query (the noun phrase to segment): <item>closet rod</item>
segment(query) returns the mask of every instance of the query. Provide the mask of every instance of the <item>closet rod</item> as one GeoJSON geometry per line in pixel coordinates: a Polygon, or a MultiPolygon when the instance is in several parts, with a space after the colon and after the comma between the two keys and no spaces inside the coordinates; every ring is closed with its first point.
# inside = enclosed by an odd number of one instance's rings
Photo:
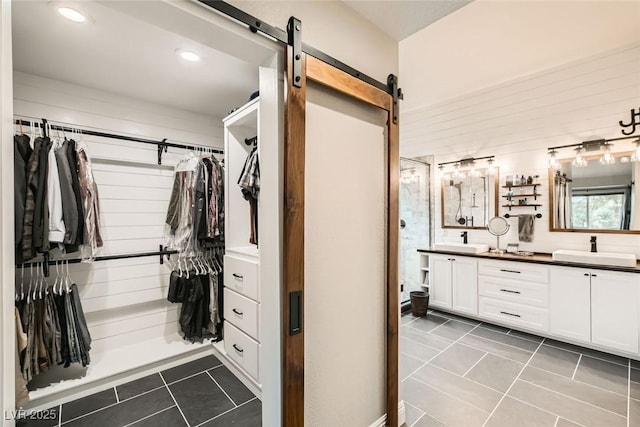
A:
{"type": "MultiPolygon", "coordinates": [[[[138,253],[124,254],[116,255],[98,256],[93,258],[93,261],[105,261],[123,259],[157,256],[160,256],[160,263],[163,264],[163,259],[165,255],[177,254],[178,250],[166,250],[164,249],[159,251],[138,253]]],[[[82,259],[78,258],[68,259],[62,259],[47,261],[47,265],[52,266],[59,262],[65,262],[71,264],[81,263],[82,259]]],[[[26,268],[32,266],[36,266],[45,262],[35,261],[25,263],[16,265],[17,268],[26,268]]]]}
{"type": "Polygon", "coordinates": [[[40,122],[30,121],[21,119],[17,119],[13,122],[17,125],[33,126],[45,129],[45,123],[53,130],[68,132],[80,131],[83,135],[88,135],[108,138],[136,142],[140,143],[157,145],[158,149],[158,163],[160,166],[162,159],[162,152],[167,152],[168,147],[191,150],[204,149],[209,152],[217,154],[224,154],[223,150],[200,145],[191,145],[168,142],[167,139],[160,140],[155,140],[129,136],[105,132],[96,131],[77,127],[69,127],[51,124],[45,119],[40,122]]]}
{"type": "MultiPolygon", "coordinates": [[[[160,256],[160,264],[163,264],[165,255],[179,254],[179,251],[166,249],[164,246],[160,245],[160,251],[123,254],[100,256],[94,257],[92,262],[99,261],[105,261],[123,259],[157,256],[160,256]]],[[[70,264],[81,263],[83,259],[77,258],[50,260],[49,256],[45,256],[45,260],[41,261],[32,261],[15,265],[19,268],[34,266],[45,263],[50,266],[54,266],[58,262],[67,262],[70,264]]],[[[203,246],[207,249],[224,248],[225,246],[224,242],[207,243],[203,246]]]]}

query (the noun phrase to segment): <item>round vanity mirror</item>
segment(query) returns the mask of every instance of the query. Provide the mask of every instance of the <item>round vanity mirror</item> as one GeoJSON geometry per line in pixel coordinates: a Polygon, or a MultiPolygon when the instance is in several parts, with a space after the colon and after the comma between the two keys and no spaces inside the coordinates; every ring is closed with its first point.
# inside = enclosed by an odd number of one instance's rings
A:
{"type": "Polygon", "coordinates": [[[488,221],[488,231],[497,238],[496,248],[491,250],[490,252],[499,254],[503,254],[505,252],[500,249],[500,237],[508,232],[510,228],[510,224],[508,222],[505,218],[499,216],[495,216],[488,221]]]}

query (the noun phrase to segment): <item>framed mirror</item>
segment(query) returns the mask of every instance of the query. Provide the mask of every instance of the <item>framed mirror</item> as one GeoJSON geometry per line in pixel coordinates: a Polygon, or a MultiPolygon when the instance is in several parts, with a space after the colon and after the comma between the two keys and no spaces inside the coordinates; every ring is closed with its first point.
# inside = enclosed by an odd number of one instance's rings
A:
{"type": "Polygon", "coordinates": [[[558,160],[557,168],[549,168],[550,231],[565,232],[640,234],[640,190],[636,184],[640,175],[640,162],[630,162],[631,152],[611,153],[616,162],[609,164],[602,164],[600,156],[584,157],[585,162],[581,162],[582,166],[576,166],[574,159],[566,159],[558,160]]]}
{"type": "Polygon", "coordinates": [[[477,169],[472,173],[457,174],[443,176],[441,186],[441,214],[442,228],[475,229],[486,229],[489,220],[498,214],[498,169],[494,168],[492,172],[487,169],[477,169]]]}

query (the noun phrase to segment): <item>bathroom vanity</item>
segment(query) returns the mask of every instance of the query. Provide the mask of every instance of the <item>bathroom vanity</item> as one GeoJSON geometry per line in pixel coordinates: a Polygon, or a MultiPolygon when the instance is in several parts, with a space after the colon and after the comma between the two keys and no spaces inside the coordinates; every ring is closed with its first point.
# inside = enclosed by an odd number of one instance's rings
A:
{"type": "Polygon", "coordinates": [[[428,257],[430,307],[499,325],[635,359],[640,359],[639,339],[640,335],[640,263],[632,267],[580,264],[553,260],[551,254],[537,254],[526,257],[509,254],[478,253],[474,254],[449,251],[424,249],[419,251],[424,258],[428,257]]]}

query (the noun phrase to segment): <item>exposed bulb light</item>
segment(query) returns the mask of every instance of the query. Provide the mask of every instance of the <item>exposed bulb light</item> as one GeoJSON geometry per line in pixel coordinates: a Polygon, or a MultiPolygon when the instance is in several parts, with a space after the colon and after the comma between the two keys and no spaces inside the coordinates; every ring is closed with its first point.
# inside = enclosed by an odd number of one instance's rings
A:
{"type": "Polygon", "coordinates": [[[495,170],[495,159],[491,158],[490,157],[487,161],[487,170],[489,174],[493,174],[495,170]]]}
{"type": "Polygon", "coordinates": [[[575,149],[576,153],[576,156],[572,163],[573,166],[578,168],[585,167],[586,167],[588,163],[587,162],[583,157],[584,149],[583,147],[579,147],[575,149]]]}
{"type": "Polygon", "coordinates": [[[631,156],[630,160],[633,162],[640,162],[640,140],[639,138],[636,142],[635,140],[636,148],[632,155],[631,156]]]}
{"type": "Polygon", "coordinates": [[[600,159],[600,163],[604,165],[611,165],[615,164],[616,160],[616,159],[611,152],[611,150],[613,146],[612,144],[605,144],[603,147],[604,152],[600,159]]]}
{"type": "Polygon", "coordinates": [[[195,53],[191,51],[179,51],[179,53],[180,57],[186,61],[191,62],[197,62],[200,60],[200,56],[195,53]]]}
{"type": "Polygon", "coordinates": [[[68,7],[58,7],[58,13],[67,19],[77,23],[84,23],[87,19],[82,13],[75,9],[68,7]]]}
{"type": "Polygon", "coordinates": [[[558,152],[555,150],[551,150],[548,152],[549,158],[548,162],[550,167],[554,169],[557,169],[559,165],[557,157],[558,152]]]}
{"type": "Polygon", "coordinates": [[[456,163],[454,166],[454,170],[452,175],[453,177],[454,178],[461,178],[465,176],[463,172],[460,171],[460,163],[456,163]]]}
{"type": "Polygon", "coordinates": [[[469,173],[470,176],[478,176],[481,174],[477,171],[475,161],[472,161],[468,164],[470,164],[469,173]]]}

